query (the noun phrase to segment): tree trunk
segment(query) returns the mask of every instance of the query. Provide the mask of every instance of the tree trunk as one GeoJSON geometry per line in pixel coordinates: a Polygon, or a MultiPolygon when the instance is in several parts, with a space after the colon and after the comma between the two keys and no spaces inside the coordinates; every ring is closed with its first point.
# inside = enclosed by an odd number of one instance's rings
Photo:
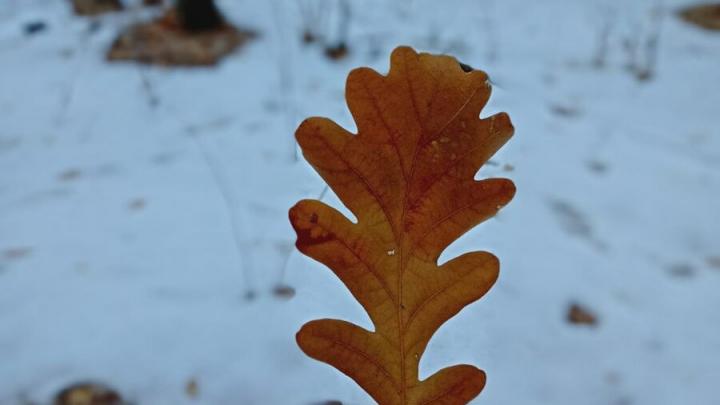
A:
{"type": "Polygon", "coordinates": [[[183,28],[189,31],[204,31],[218,28],[224,24],[224,20],[219,10],[215,4],[214,0],[176,0],[175,6],[177,12],[178,20],[183,28]]]}

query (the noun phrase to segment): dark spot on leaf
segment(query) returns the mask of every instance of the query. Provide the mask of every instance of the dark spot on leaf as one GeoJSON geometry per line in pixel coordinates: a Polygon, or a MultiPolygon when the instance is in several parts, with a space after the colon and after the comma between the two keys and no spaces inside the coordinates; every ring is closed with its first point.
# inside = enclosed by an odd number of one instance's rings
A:
{"type": "Polygon", "coordinates": [[[337,239],[334,233],[326,231],[318,232],[317,226],[311,229],[306,229],[296,228],[297,238],[296,247],[305,246],[324,243],[330,241],[337,239]]]}

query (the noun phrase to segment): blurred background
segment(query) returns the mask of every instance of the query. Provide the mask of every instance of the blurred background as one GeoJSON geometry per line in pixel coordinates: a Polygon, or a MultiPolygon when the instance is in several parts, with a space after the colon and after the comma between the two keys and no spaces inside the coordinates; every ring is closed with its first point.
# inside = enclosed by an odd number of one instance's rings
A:
{"type": "Polygon", "coordinates": [[[633,405],[717,405],[720,369],[720,5],[686,0],[446,0],[271,0],[267,1],[1,0],[0,5],[0,405],[373,404],[372,399],[338,370],[302,355],[293,334],[309,319],[333,317],[371,327],[365,312],[327,268],[296,252],[286,210],[301,198],[318,198],[340,209],[342,205],[299,154],[292,134],[306,116],[325,116],[354,131],[344,99],[344,81],[351,68],[368,66],[385,73],[392,48],[407,44],[421,51],[449,54],[489,74],[495,90],[483,116],[506,110],[516,126],[515,136],[477,175],[510,177],[518,184],[517,197],[495,218],[474,229],[448,248],[441,262],[471,250],[490,250],[502,260],[500,280],[485,298],[462,311],[435,334],[421,363],[422,377],[450,364],[471,363],[488,372],[488,386],[472,404],[633,405]]]}

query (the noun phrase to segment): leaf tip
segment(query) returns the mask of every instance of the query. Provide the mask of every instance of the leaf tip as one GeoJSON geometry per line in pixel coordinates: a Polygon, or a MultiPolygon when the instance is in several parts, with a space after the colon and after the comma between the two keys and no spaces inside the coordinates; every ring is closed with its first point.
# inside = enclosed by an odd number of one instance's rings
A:
{"type": "Polygon", "coordinates": [[[310,117],[303,120],[298,127],[295,132],[295,138],[299,145],[303,145],[308,136],[309,136],[320,131],[320,125],[318,121],[321,118],[315,117],[310,117]]]}
{"type": "Polygon", "coordinates": [[[390,58],[391,66],[397,65],[400,60],[403,60],[408,57],[413,57],[417,58],[419,55],[412,47],[405,45],[400,45],[395,48],[392,52],[390,58]]]}
{"type": "Polygon", "coordinates": [[[512,122],[508,113],[504,112],[500,112],[490,117],[494,120],[494,126],[500,130],[504,130],[508,134],[508,138],[514,134],[515,128],[512,122]]]}
{"type": "Polygon", "coordinates": [[[517,188],[515,184],[512,180],[505,178],[500,178],[501,184],[501,190],[502,195],[506,196],[506,201],[503,206],[510,202],[514,197],[517,191],[517,188]]]}
{"type": "Polygon", "coordinates": [[[424,403],[442,403],[465,404],[479,395],[486,385],[486,373],[482,370],[470,365],[462,364],[443,369],[422,382],[421,384],[427,387],[425,394],[418,402],[424,403]]]}

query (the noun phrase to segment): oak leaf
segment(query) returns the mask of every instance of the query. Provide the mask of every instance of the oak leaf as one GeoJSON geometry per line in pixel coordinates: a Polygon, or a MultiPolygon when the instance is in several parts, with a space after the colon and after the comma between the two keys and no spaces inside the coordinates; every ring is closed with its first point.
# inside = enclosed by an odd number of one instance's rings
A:
{"type": "Polygon", "coordinates": [[[435,331],[464,307],[482,297],[496,281],[500,263],[488,252],[469,252],[438,266],[438,258],[445,248],[467,231],[490,217],[511,200],[515,192],[514,184],[508,179],[473,179],[478,170],[514,133],[508,115],[501,113],[481,120],[479,116],[491,93],[487,74],[477,70],[465,73],[453,57],[417,53],[409,47],[399,47],[392,52],[390,71],[386,77],[368,68],[353,69],[346,81],[346,99],[359,133],[350,133],[329,119],[314,117],[303,121],[295,135],[305,157],[358,220],[355,224],[337,210],[317,200],[301,200],[289,211],[290,220],[297,234],[296,246],[302,253],[327,265],[341,280],[368,313],[375,331],[369,331],[346,321],[325,319],[305,323],[295,338],[306,355],[332,365],[353,379],[381,405],[465,404],[478,395],[485,385],[485,372],[467,364],[448,367],[420,382],[417,369],[423,352],[435,331]]]}

